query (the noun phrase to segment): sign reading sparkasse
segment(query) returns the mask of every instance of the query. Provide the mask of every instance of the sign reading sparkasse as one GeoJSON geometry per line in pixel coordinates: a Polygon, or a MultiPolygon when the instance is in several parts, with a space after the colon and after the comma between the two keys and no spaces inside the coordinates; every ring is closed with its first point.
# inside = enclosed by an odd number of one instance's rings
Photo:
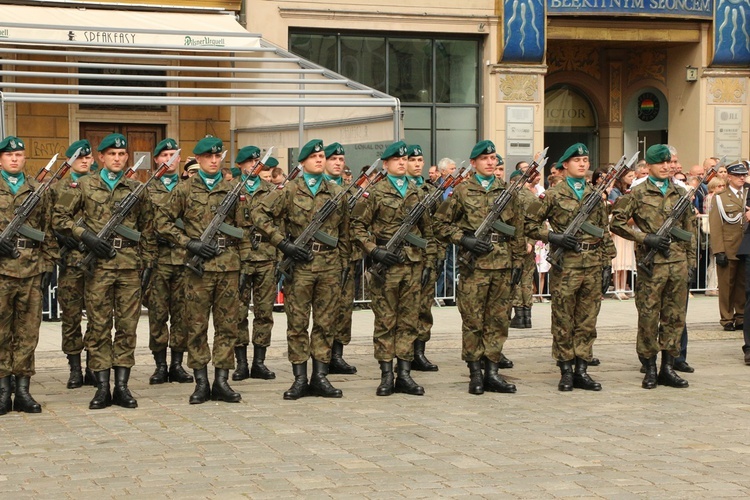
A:
{"type": "Polygon", "coordinates": [[[714,0],[547,0],[547,15],[561,14],[594,15],[652,16],[659,17],[668,16],[712,19],[714,0]]]}

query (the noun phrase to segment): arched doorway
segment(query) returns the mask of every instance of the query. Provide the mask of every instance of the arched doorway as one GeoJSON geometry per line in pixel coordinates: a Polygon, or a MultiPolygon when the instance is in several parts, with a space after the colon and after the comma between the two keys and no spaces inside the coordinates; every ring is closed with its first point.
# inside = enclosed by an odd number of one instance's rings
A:
{"type": "Polygon", "coordinates": [[[590,152],[590,162],[592,166],[598,165],[598,120],[593,106],[581,91],[569,85],[564,84],[551,87],[545,93],[545,132],[544,136],[545,146],[549,147],[548,156],[550,160],[545,170],[545,174],[549,174],[551,163],[556,161],[569,146],[577,142],[586,144],[590,152]]]}
{"type": "Polygon", "coordinates": [[[624,136],[624,151],[631,151],[639,150],[641,159],[645,158],[645,150],[653,144],[663,144],[668,142],[668,105],[667,100],[663,93],[654,87],[645,87],[633,93],[629,99],[624,114],[623,132],[624,136]]]}

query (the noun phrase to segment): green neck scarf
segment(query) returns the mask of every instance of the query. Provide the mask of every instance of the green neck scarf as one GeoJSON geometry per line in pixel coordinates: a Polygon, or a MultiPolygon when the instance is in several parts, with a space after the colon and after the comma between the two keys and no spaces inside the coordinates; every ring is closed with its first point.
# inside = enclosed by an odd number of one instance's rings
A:
{"type": "Polygon", "coordinates": [[[387,173],[387,178],[393,186],[399,193],[402,198],[404,198],[406,193],[408,189],[408,185],[409,181],[405,176],[398,177],[387,173]]]}
{"type": "Polygon", "coordinates": [[[309,174],[311,173],[303,173],[303,177],[305,184],[311,192],[314,197],[319,190],[323,180],[323,174],[309,174]]]}
{"type": "Polygon", "coordinates": [[[243,173],[242,178],[246,191],[252,196],[256,190],[261,186],[261,179],[257,176],[250,176],[243,173]]]}
{"type": "Polygon", "coordinates": [[[578,200],[582,199],[585,188],[585,179],[583,178],[566,177],[567,183],[574,192],[578,200]]]}
{"type": "Polygon", "coordinates": [[[111,172],[105,168],[100,169],[100,177],[107,187],[113,192],[114,188],[123,176],[124,174],[124,170],[117,173],[111,172]]]}
{"type": "Polygon", "coordinates": [[[70,176],[72,180],[72,181],[76,182],[81,178],[89,174],[87,173],[82,173],[80,174],[75,172],[71,172],[70,176]]]}
{"type": "Polygon", "coordinates": [[[170,193],[177,184],[179,176],[175,173],[176,174],[166,174],[162,175],[161,179],[160,179],[162,183],[170,193]]]}
{"type": "Polygon", "coordinates": [[[494,183],[495,179],[494,175],[485,176],[475,173],[475,176],[479,184],[487,191],[489,191],[494,183]]]}
{"type": "Polygon", "coordinates": [[[669,179],[659,179],[649,175],[647,179],[661,191],[662,195],[666,194],[666,192],[669,186],[669,179]]]}
{"type": "Polygon", "coordinates": [[[421,176],[411,176],[407,175],[408,180],[414,183],[417,187],[421,187],[424,183],[425,182],[423,177],[421,176]]]}
{"type": "Polygon", "coordinates": [[[330,176],[329,174],[325,173],[324,172],[323,177],[326,181],[332,181],[339,185],[339,186],[343,186],[343,179],[341,176],[337,177],[330,176]]]}
{"type": "Polygon", "coordinates": [[[219,184],[223,177],[222,176],[221,171],[219,171],[214,174],[208,174],[199,169],[198,174],[206,187],[210,191],[217,185],[219,184]]]}
{"type": "Polygon", "coordinates": [[[16,174],[10,174],[5,171],[2,171],[2,177],[10,188],[11,192],[15,195],[24,183],[25,181],[25,176],[23,172],[16,174]]]}

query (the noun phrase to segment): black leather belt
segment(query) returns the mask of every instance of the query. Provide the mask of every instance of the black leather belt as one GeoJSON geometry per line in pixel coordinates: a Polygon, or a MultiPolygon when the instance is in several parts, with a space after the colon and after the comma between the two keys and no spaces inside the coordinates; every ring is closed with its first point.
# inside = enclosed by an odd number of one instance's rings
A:
{"type": "Polygon", "coordinates": [[[17,238],[15,244],[16,248],[23,249],[36,248],[40,248],[40,242],[31,239],[23,238],[17,238]]]}
{"type": "Polygon", "coordinates": [[[256,246],[260,244],[261,243],[266,243],[270,242],[269,238],[266,237],[260,233],[257,233],[257,232],[252,234],[251,240],[252,244],[256,246]]]}
{"type": "Polygon", "coordinates": [[[510,241],[510,237],[506,235],[498,233],[491,233],[490,236],[490,242],[494,244],[495,243],[499,243],[506,242],[510,241]]]}
{"type": "Polygon", "coordinates": [[[219,250],[223,250],[223,249],[235,246],[238,244],[238,240],[234,238],[222,236],[216,237],[217,246],[219,250]]]}
{"type": "Polygon", "coordinates": [[[580,243],[581,252],[582,251],[588,251],[596,249],[600,247],[601,245],[601,240],[593,243],[583,242],[580,243]]]}
{"type": "Polygon", "coordinates": [[[109,240],[111,244],[114,249],[120,249],[134,247],[138,245],[138,242],[126,238],[118,237],[114,237],[109,240]]]}
{"type": "MultiPolygon", "coordinates": [[[[376,245],[381,246],[385,246],[391,240],[389,239],[376,238],[376,245]]],[[[404,247],[409,247],[413,246],[408,241],[404,241],[402,245],[404,247]]]]}
{"type": "Polygon", "coordinates": [[[318,242],[314,241],[310,243],[309,248],[313,251],[311,252],[319,253],[328,252],[334,250],[335,248],[325,244],[318,242]]]}

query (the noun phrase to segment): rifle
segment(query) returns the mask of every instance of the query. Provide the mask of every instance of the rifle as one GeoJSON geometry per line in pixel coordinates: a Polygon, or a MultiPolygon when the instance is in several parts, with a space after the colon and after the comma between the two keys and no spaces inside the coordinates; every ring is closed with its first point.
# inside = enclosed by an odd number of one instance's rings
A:
{"type": "MultiPolygon", "coordinates": [[[[239,198],[239,193],[246,183],[241,179],[239,179],[217,208],[214,216],[209,224],[200,236],[200,241],[204,243],[211,242],[216,238],[219,248],[217,255],[224,251],[224,242],[225,238],[222,235],[217,238],[217,234],[221,232],[236,239],[240,240],[244,238],[244,231],[241,229],[224,222],[227,216],[239,198]]],[[[198,255],[193,255],[185,265],[197,275],[202,277],[204,273],[204,265],[205,259],[198,255]]],[[[271,147],[263,158],[255,168],[259,171],[270,156],[273,148],[271,147]]],[[[227,152],[225,150],[222,160],[227,152]]]]}
{"type": "MultiPolygon", "coordinates": [[[[129,179],[133,177],[136,172],[147,156],[143,155],[133,166],[129,168],[125,175],[125,177],[129,179]]],[[[171,165],[171,161],[167,163],[171,165]]]]}
{"type": "MultiPolygon", "coordinates": [[[[460,177],[460,169],[455,169],[453,173],[442,181],[443,182],[411,208],[404,220],[396,231],[386,244],[385,249],[396,254],[401,258],[404,245],[408,243],[423,249],[427,247],[428,242],[424,239],[410,232],[412,227],[417,224],[427,210],[437,202],[442,196],[445,190],[453,186],[460,177]]],[[[385,283],[385,275],[389,267],[382,263],[378,262],[370,266],[368,270],[374,278],[381,283],[385,283]]]]}
{"type": "MultiPolygon", "coordinates": [[[[679,220],[684,214],[688,208],[692,206],[692,198],[696,188],[691,188],[687,189],[674,206],[670,214],[655,234],[661,236],[673,237],[682,241],[690,241],[693,235],[689,232],[675,226],[679,220]]],[[[638,269],[644,272],[647,276],[652,277],[653,271],[654,259],[658,250],[651,248],[643,259],[637,263],[638,269]]],[[[700,178],[697,183],[697,186],[709,181],[717,174],[719,168],[724,167],[726,160],[726,155],[721,160],[700,178]]],[[[669,248],[665,251],[661,252],[664,257],[669,257],[669,248]]]]}
{"type": "MultiPolygon", "coordinates": [[[[345,188],[332,198],[326,201],[323,205],[313,216],[311,221],[298,237],[294,239],[294,244],[300,246],[308,246],[313,239],[315,239],[330,247],[336,247],[338,243],[338,239],[322,231],[321,228],[326,221],[333,213],[342,201],[354,187],[364,193],[362,187],[369,178],[369,176],[375,169],[379,160],[377,160],[364,172],[363,172],[345,188]]],[[[293,269],[296,261],[290,257],[286,257],[277,267],[277,274],[291,280],[293,276],[293,269]]]]}
{"type": "MultiPolygon", "coordinates": [[[[44,232],[35,229],[25,224],[26,221],[41,200],[43,195],[49,188],[54,181],[62,177],[67,172],[70,167],[70,163],[76,159],[80,153],[80,147],[71,158],[71,161],[66,161],[57,171],[53,177],[39,185],[33,192],[28,195],[21,205],[14,210],[14,216],[6,228],[0,234],[0,239],[4,239],[11,240],[16,238],[18,234],[27,238],[38,242],[42,242],[45,236],[44,232]]],[[[55,154],[45,167],[36,175],[36,180],[40,182],[44,179],[59,155],[55,154]]],[[[14,247],[11,257],[15,259],[20,257],[18,250],[14,247]]]]}
{"type": "Polygon", "coordinates": [[[357,202],[364,194],[367,188],[380,180],[385,175],[383,170],[382,170],[376,174],[375,178],[371,181],[369,177],[374,171],[381,160],[377,158],[366,171],[358,177],[358,179],[353,183],[356,184],[357,190],[348,200],[348,207],[350,212],[352,211],[357,202]]]}
{"type": "MultiPolygon", "coordinates": [[[[125,238],[138,242],[140,239],[141,233],[122,224],[126,217],[139,201],[141,194],[145,192],[151,182],[160,178],[164,175],[171,165],[179,156],[180,149],[167,162],[161,164],[145,183],[140,184],[132,191],[115,207],[112,217],[107,221],[102,229],[98,232],[97,237],[109,241],[116,233],[125,238]]],[[[89,277],[92,276],[92,268],[97,258],[93,252],[89,252],[86,256],[77,266],[81,268],[89,277]]],[[[112,251],[109,258],[115,258],[117,251],[117,247],[113,247],[112,251]]],[[[145,158],[145,154],[133,168],[135,171],[145,158]]]]}
{"type": "MultiPolygon", "coordinates": [[[[486,216],[478,228],[475,230],[473,235],[478,239],[489,242],[493,230],[510,237],[514,237],[516,229],[512,226],[501,221],[500,217],[505,208],[516,195],[524,185],[537,175],[538,171],[544,168],[548,159],[546,155],[549,148],[545,148],[541,153],[542,159],[540,164],[535,159],[522,175],[515,177],[507,187],[497,197],[490,208],[490,212],[486,216]]],[[[471,274],[475,268],[476,254],[463,248],[458,254],[458,259],[465,267],[468,274],[471,274]]]]}
{"type": "MultiPolygon", "coordinates": [[[[617,180],[622,178],[626,173],[632,169],[638,158],[638,151],[628,161],[625,155],[619,160],[617,164],[609,169],[604,179],[585,200],[581,208],[573,220],[562,234],[569,234],[574,236],[581,230],[586,233],[597,238],[602,238],[604,235],[604,230],[586,221],[590,215],[602,202],[602,197],[606,190],[610,186],[617,180]]],[[[562,260],[565,248],[557,248],[554,252],[547,256],[547,260],[557,271],[561,270],[562,260]]],[[[575,252],[580,252],[580,243],[575,252]]]]}

